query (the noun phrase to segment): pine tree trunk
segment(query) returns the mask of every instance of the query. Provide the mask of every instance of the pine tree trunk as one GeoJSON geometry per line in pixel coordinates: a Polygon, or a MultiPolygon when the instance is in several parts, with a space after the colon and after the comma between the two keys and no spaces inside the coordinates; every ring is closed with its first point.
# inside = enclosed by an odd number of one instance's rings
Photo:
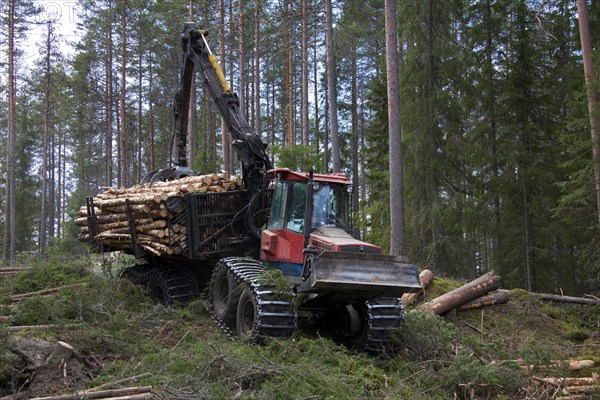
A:
{"type": "Polygon", "coordinates": [[[143,68],[142,60],[143,58],[141,45],[139,49],[138,60],[138,93],[137,128],[137,146],[136,169],[136,173],[137,183],[141,182],[142,178],[142,131],[143,121],[142,106],[143,84],[143,68]]]}
{"type": "Polygon", "coordinates": [[[286,25],[288,28],[286,36],[288,44],[286,48],[287,52],[287,58],[282,78],[283,82],[283,86],[282,90],[284,94],[282,97],[281,109],[284,110],[283,129],[285,133],[283,146],[294,146],[296,143],[294,120],[295,115],[294,110],[294,81],[293,77],[294,65],[294,30],[293,32],[294,18],[292,8],[292,0],[285,0],[284,7],[286,25]]]}
{"type": "Polygon", "coordinates": [[[245,21],[244,2],[243,0],[238,0],[238,28],[239,36],[238,40],[239,64],[238,68],[239,70],[239,86],[240,113],[245,116],[245,106],[246,108],[244,91],[246,79],[245,78],[245,44],[244,25],[245,21]]]}
{"type": "Polygon", "coordinates": [[[15,108],[16,104],[15,97],[15,45],[14,41],[15,37],[15,0],[8,0],[8,97],[7,136],[7,151],[6,202],[5,232],[4,236],[3,253],[3,267],[12,264],[16,258],[16,231],[15,192],[16,188],[15,179],[15,145],[16,141],[15,108]]]}
{"type": "MultiPolygon", "coordinates": [[[[196,78],[196,74],[192,74],[191,79],[191,85],[189,103],[189,114],[187,130],[188,131],[187,138],[187,154],[185,155],[189,166],[193,167],[196,156],[196,138],[198,122],[197,107],[196,78]]],[[[194,4],[193,0],[189,0],[189,21],[194,21],[194,4]]]]}
{"type": "Polygon", "coordinates": [[[155,171],[155,153],[154,134],[155,136],[154,127],[154,120],[153,97],[153,72],[152,59],[150,56],[149,63],[149,86],[148,90],[149,116],[149,144],[150,150],[149,171],[155,171]]]}
{"type": "Polygon", "coordinates": [[[121,187],[127,186],[127,179],[126,172],[127,170],[126,143],[125,137],[126,133],[126,78],[127,54],[127,0],[122,0],[121,7],[121,62],[120,97],[120,110],[118,141],[118,167],[119,171],[118,184],[121,187]]]}
{"type": "Polygon", "coordinates": [[[52,34],[51,24],[48,22],[48,29],[46,39],[45,71],[44,86],[44,105],[43,128],[42,159],[42,175],[41,179],[42,183],[41,196],[40,227],[38,249],[39,253],[43,256],[47,242],[48,204],[48,180],[50,157],[50,85],[51,63],[51,46],[52,34]]]}
{"type": "Polygon", "coordinates": [[[334,173],[341,172],[341,160],[338,131],[337,106],[336,70],[334,50],[333,25],[333,17],[331,0],[324,0],[325,18],[325,32],[326,52],[327,74],[327,85],[329,117],[329,123],[331,146],[331,151],[334,173]]]}
{"type": "Polygon", "coordinates": [[[107,54],[105,70],[106,78],[106,94],[105,103],[106,135],[105,139],[106,143],[105,156],[105,186],[112,186],[113,176],[113,138],[112,134],[113,102],[113,89],[112,70],[113,58],[112,27],[112,0],[108,0],[108,5],[107,38],[107,54]]]}
{"type": "Polygon", "coordinates": [[[314,133],[316,148],[317,152],[320,152],[320,141],[319,139],[320,135],[319,130],[320,126],[319,105],[318,71],[318,66],[317,53],[318,41],[316,37],[315,38],[313,48],[313,75],[314,107],[314,133]]]}
{"type": "Polygon", "coordinates": [[[305,147],[309,145],[309,128],[308,91],[308,14],[308,0],[302,0],[302,35],[301,58],[301,115],[302,143],[305,147]]]}
{"type": "MultiPolygon", "coordinates": [[[[354,187],[354,190],[352,194],[352,210],[354,214],[358,214],[359,210],[359,154],[358,149],[359,137],[359,123],[357,97],[357,54],[356,46],[354,45],[351,52],[351,57],[350,61],[351,65],[351,113],[352,135],[351,141],[352,155],[352,183],[354,187]]],[[[360,232],[359,225],[355,220],[352,226],[353,231],[352,233],[355,238],[360,238],[360,232]]]]}
{"type": "Polygon", "coordinates": [[[260,0],[256,0],[255,27],[255,40],[254,45],[255,49],[254,70],[254,82],[255,86],[254,93],[253,124],[256,133],[262,137],[261,122],[260,83],[261,74],[260,59],[261,55],[260,48],[260,12],[261,8],[260,4],[260,0]]]}
{"type": "MultiPolygon", "coordinates": [[[[228,9],[229,7],[229,33],[228,37],[229,41],[229,69],[230,87],[234,89],[234,60],[235,38],[235,25],[233,9],[233,0],[229,0],[228,9]]],[[[229,157],[229,163],[227,167],[226,171],[234,172],[234,166],[235,156],[234,151],[232,147],[232,142],[230,137],[228,133],[227,138],[229,157]]],[[[225,64],[224,60],[222,64],[225,64]]]]}
{"type": "Polygon", "coordinates": [[[401,142],[400,107],[397,34],[396,21],[396,5],[395,0],[385,0],[386,59],[387,79],[389,146],[390,190],[390,254],[395,255],[401,255],[405,253],[404,224],[404,209],[403,176],[401,142]]]}
{"type": "Polygon", "coordinates": [[[594,69],[592,55],[592,46],[589,25],[589,19],[586,0],[576,0],[579,20],[579,29],[581,42],[585,81],[586,84],[588,108],[592,141],[592,150],[594,173],[594,177],[597,205],[598,222],[600,227],[600,135],[598,131],[600,128],[599,106],[598,105],[599,97],[594,80],[594,69]]]}
{"type": "MultiPolygon", "coordinates": [[[[499,174],[497,142],[497,126],[496,117],[494,112],[496,105],[496,83],[494,80],[494,74],[495,70],[493,56],[494,48],[492,38],[492,19],[491,0],[487,0],[486,3],[485,17],[487,21],[485,25],[487,30],[486,34],[485,57],[486,83],[489,88],[489,92],[485,101],[485,113],[489,127],[488,144],[490,154],[492,173],[494,177],[494,181],[498,181],[499,174]]],[[[491,229],[492,234],[491,255],[486,259],[496,259],[496,254],[499,254],[501,246],[499,231],[500,219],[500,196],[495,192],[493,200],[493,223],[491,229]]],[[[497,257],[499,263],[498,268],[503,272],[503,257],[497,257]]]]}
{"type": "MultiPolygon", "coordinates": [[[[223,73],[225,74],[225,42],[226,44],[225,35],[225,0],[220,0],[219,5],[219,16],[220,20],[219,27],[220,56],[221,65],[223,69],[223,73]]],[[[230,161],[229,140],[229,134],[224,120],[221,117],[221,135],[222,145],[223,167],[223,172],[229,172],[230,161]]]]}

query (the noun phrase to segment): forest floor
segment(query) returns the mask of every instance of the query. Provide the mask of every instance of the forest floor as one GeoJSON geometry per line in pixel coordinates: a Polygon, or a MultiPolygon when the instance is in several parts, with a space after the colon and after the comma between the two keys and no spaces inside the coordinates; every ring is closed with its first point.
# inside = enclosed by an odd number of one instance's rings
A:
{"type": "MultiPolygon", "coordinates": [[[[141,289],[119,279],[119,272],[129,261],[116,258],[100,264],[96,255],[71,259],[51,254],[46,260],[32,259],[21,262],[25,270],[9,274],[0,273],[0,398],[16,399],[63,395],[67,398],[92,398],[80,391],[103,386],[99,389],[136,388],[138,398],[198,399],[571,399],[600,398],[597,376],[600,368],[600,306],[546,303],[521,290],[511,290],[511,299],[507,304],[461,313],[450,312],[443,317],[428,315],[409,308],[403,330],[397,337],[398,352],[385,358],[354,352],[339,344],[312,320],[303,321],[299,332],[290,340],[272,340],[260,345],[247,346],[232,340],[212,322],[204,299],[176,307],[156,306],[141,289]],[[595,383],[586,389],[589,394],[576,394],[566,383],[544,382],[546,377],[595,377],[595,383]],[[19,294],[68,285],[59,292],[20,298],[19,294]],[[568,360],[592,360],[595,364],[576,371],[569,367],[568,360]],[[114,385],[109,383],[138,376],[114,385]]],[[[436,277],[423,302],[459,286],[460,282],[436,277]]]]}

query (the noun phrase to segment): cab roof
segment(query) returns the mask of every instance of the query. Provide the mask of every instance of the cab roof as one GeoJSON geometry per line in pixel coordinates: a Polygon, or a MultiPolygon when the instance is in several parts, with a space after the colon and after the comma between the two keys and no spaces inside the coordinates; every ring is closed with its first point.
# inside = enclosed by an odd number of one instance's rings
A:
{"type": "MultiPolygon", "coordinates": [[[[267,175],[269,179],[285,179],[303,181],[307,181],[309,177],[309,173],[307,172],[292,171],[287,168],[276,168],[268,171],[267,175]]],[[[313,180],[316,181],[333,183],[342,184],[346,184],[346,185],[351,183],[350,179],[345,174],[341,173],[337,173],[323,174],[313,173],[313,180]]]]}

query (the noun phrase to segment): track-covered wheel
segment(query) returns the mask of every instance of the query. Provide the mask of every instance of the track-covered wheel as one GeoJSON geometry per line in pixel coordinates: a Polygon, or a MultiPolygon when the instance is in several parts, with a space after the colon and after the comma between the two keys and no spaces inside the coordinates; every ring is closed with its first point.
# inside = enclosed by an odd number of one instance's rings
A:
{"type": "Polygon", "coordinates": [[[230,257],[220,261],[215,268],[212,275],[209,295],[213,317],[225,332],[232,337],[236,336],[245,343],[257,343],[266,338],[288,338],[296,331],[298,318],[294,302],[295,294],[290,286],[284,289],[269,280],[266,267],[258,260],[242,257],[230,257]]]}
{"type": "Polygon", "coordinates": [[[239,286],[224,261],[220,261],[215,268],[210,283],[210,296],[212,311],[217,318],[230,329],[236,329],[236,311],[240,294],[239,286]]]}
{"type": "Polygon", "coordinates": [[[397,335],[405,318],[401,301],[399,298],[388,298],[380,297],[358,305],[354,305],[348,308],[349,327],[353,330],[346,337],[346,344],[351,348],[360,351],[364,351],[371,354],[393,354],[395,351],[395,335],[397,335]]]}
{"type": "Polygon", "coordinates": [[[257,308],[256,299],[253,292],[248,287],[241,292],[237,306],[237,335],[240,341],[245,342],[252,342],[256,332],[256,322],[257,308]]]}
{"type": "Polygon", "coordinates": [[[155,267],[149,275],[146,285],[150,295],[157,303],[168,305],[190,301],[199,296],[199,289],[197,281],[191,270],[187,268],[167,267],[155,267]]]}

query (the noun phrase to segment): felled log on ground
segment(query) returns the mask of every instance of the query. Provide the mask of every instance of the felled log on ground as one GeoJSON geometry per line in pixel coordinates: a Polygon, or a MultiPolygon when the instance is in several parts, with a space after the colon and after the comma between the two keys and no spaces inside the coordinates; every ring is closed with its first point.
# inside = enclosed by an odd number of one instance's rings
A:
{"type": "Polygon", "coordinates": [[[137,395],[152,394],[153,391],[151,386],[147,386],[143,387],[133,387],[121,389],[117,389],[94,391],[78,391],[74,393],[66,395],[51,396],[45,397],[39,397],[31,400],[69,400],[82,398],[89,399],[105,399],[109,398],[120,399],[149,399],[153,397],[144,396],[132,397],[137,395]]]}
{"type": "Polygon", "coordinates": [[[504,304],[508,302],[510,298],[509,291],[505,290],[498,290],[487,294],[474,299],[456,308],[457,311],[460,312],[483,308],[495,305],[504,304]]]}
{"type": "Polygon", "coordinates": [[[12,301],[19,301],[23,299],[38,296],[44,296],[57,293],[65,289],[77,288],[83,286],[87,285],[87,283],[80,283],[76,284],[58,287],[46,289],[38,291],[19,294],[10,296],[12,301]]]}
{"type": "Polygon", "coordinates": [[[538,382],[547,383],[554,386],[563,387],[582,387],[595,385],[600,382],[599,376],[596,374],[592,374],[592,377],[534,377],[538,382]]]}
{"type": "Polygon", "coordinates": [[[31,269],[26,267],[24,268],[14,268],[10,267],[12,268],[0,268],[0,274],[5,275],[12,275],[17,274],[28,270],[31,269]]]}
{"type": "Polygon", "coordinates": [[[145,373],[143,374],[137,375],[110,382],[108,382],[90,389],[88,389],[88,392],[95,391],[111,389],[117,388],[115,387],[124,383],[133,382],[137,382],[142,380],[154,376],[150,373],[145,373]]]}
{"type": "Polygon", "coordinates": [[[572,371],[576,371],[584,369],[592,368],[595,366],[595,362],[592,360],[555,360],[546,365],[536,365],[536,366],[528,364],[525,360],[518,359],[513,361],[522,368],[527,369],[532,369],[536,367],[541,370],[546,370],[550,368],[560,368],[565,367],[572,371]]]}
{"type": "Polygon", "coordinates": [[[492,272],[490,272],[460,287],[434,299],[424,304],[420,308],[421,311],[427,312],[439,315],[443,314],[491,291],[499,288],[501,284],[501,278],[492,272]]]}
{"type": "Polygon", "coordinates": [[[600,300],[591,298],[577,297],[559,295],[549,294],[540,294],[534,293],[533,295],[545,301],[577,304],[588,305],[600,305],[600,300]]]}
{"type": "Polygon", "coordinates": [[[56,324],[52,325],[36,325],[14,326],[10,326],[6,328],[7,331],[12,333],[26,330],[37,331],[59,331],[80,329],[83,325],[76,324],[72,324],[68,325],[64,324],[56,324]]]}
{"type": "Polygon", "coordinates": [[[402,303],[404,306],[408,306],[415,302],[418,298],[420,296],[424,294],[426,289],[430,286],[433,280],[433,273],[428,269],[424,269],[419,275],[420,281],[422,288],[420,292],[414,293],[406,293],[402,295],[402,303]]]}

